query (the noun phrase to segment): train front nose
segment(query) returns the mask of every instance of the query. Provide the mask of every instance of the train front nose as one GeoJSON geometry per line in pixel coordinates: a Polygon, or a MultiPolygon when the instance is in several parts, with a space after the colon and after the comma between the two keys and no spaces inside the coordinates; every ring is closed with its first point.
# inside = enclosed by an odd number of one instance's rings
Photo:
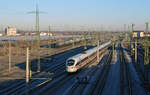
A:
{"type": "Polygon", "coordinates": [[[66,71],[69,72],[76,72],[77,69],[75,68],[74,63],[75,65],[75,60],[71,59],[69,59],[68,61],[67,59],[66,67],[66,71]]]}
{"type": "Polygon", "coordinates": [[[67,66],[66,71],[69,72],[76,72],[78,70],[73,66],[67,66]]]}

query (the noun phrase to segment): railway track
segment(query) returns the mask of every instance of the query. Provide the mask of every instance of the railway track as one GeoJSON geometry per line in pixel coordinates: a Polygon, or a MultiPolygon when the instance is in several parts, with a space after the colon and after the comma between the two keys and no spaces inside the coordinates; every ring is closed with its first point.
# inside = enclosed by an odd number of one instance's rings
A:
{"type": "MultiPolygon", "coordinates": [[[[72,48],[72,46],[71,45],[60,48],[56,51],[52,52],[51,55],[47,55],[47,54],[41,56],[41,60],[48,56],[54,56],[55,54],[55,56],[59,54],[61,54],[70,49],[71,49],[77,48],[81,46],[79,43],[76,47],[72,48]]],[[[15,66],[14,64],[11,69],[13,72],[10,73],[17,72],[18,68],[16,67],[15,66]]],[[[4,69],[0,69],[0,75],[6,72],[8,72],[8,69],[7,71],[4,67],[4,69]]],[[[31,67],[34,68],[38,68],[35,66],[31,67]]],[[[33,59],[32,57],[32,60],[35,60],[35,58],[33,59]]],[[[25,67],[24,63],[23,66],[25,67]]]]}
{"type": "MultiPolygon", "coordinates": [[[[136,70],[136,72],[137,72],[140,79],[140,80],[144,81],[144,71],[142,71],[142,69],[139,64],[142,64],[140,63],[135,63],[133,64],[136,70]]],[[[134,62],[134,60],[131,61],[134,62]]],[[[142,55],[142,57],[143,57],[143,56],[142,55]]]]}
{"type": "MultiPolygon", "coordinates": [[[[64,73],[60,75],[62,76],[59,76],[59,78],[51,82],[52,83],[44,84],[47,85],[43,88],[41,89],[41,87],[40,88],[41,90],[39,92],[35,92],[35,91],[33,92],[36,93],[31,95],[37,95],[35,94],[41,95],[39,94],[49,95],[50,92],[52,95],[54,95],[51,93],[53,93],[58,89],[59,89],[60,86],[65,84],[65,83],[78,76],[77,74],[68,74],[67,72],[64,73]]],[[[79,73],[78,74],[84,73],[86,73],[81,71],[83,71],[91,64],[86,65],[80,72],[82,73],[77,72],[79,73]]]]}
{"type": "Polygon", "coordinates": [[[144,81],[146,80],[144,72],[145,73],[146,73],[144,69],[145,69],[144,66],[144,50],[145,49],[141,48],[137,50],[139,51],[138,54],[137,62],[136,64],[134,58],[132,58],[132,62],[134,62],[134,64],[133,65],[141,81],[141,83],[137,83],[142,86],[143,89],[144,87],[145,93],[147,95],[149,95],[150,89],[150,84],[144,81]]]}
{"type": "MultiPolygon", "coordinates": [[[[86,76],[90,73],[94,71],[94,69],[93,69],[86,71],[87,67],[91,64],[90,63],[93,63],[93,61],[91,62],[88,64],[76,74],[73,74],[69,75],[66,73],[65,72],[64,76],[59,79],[53,81],[53,82],[46,84],[47,85],[43,88],[40,89],[42,90],[38,89],[41,91],[35,93],[34,91],[35,94],[31,93],[33,95],[39,94],[38,95],[42,94],[47,95],[52,94],[52,95],[56,92],[58,91],[56,90],[60,89],[58,88],[65,84],[69,81],[73,79],[76,79],[76,77],[80,76],[78,75],[82,76],[86,76]]],[[[80,92],[82,92],[84,89],[86,85],[83,86],[81,85],[76,81],[71,84],[73,84],[68,92],[64,95],[66,95],[66,94],[71,95],[72,92],[72,95],[75,90],[73,90],[77,88],[75,87],[81,86],[80,92]]]]}
{"type": "MultiPolygon", "coordinates": [[[[138,46],[137,60],[137,62],[135,62],[134,55],[129,52],[126,52],[130,54],[128,55],[131,55],[131,59],[133,63],[134,64],[132,64],[134,68],[136,73],[137,73],[138,78],[137,79],[139,78],[139,81],[134,79],[136,81],[133,82],[132,80],[132,86],[133,92],[131,93],[135,93],[134,89],[137,89],[139,87],[144,91],[142,92],[141,90],[137,90],[136,93],[136,95],[141,95],[141,94],[145,95],[149,95],[149,93],[150,89],[149,91],[150,85],[147,83],[145,83],[145,79],[144,72],[145,74],[144,67],[144,49],[143,48],[139,48],[138,46]]],[[[132,73],[131,70],[130,72],[132,73]]]]}
{"type": "Polygon", "coordinates": [[[108,74],[109,74],[111,60],[112,58],[112,50],[110,50],[109,53],[106,58],[105,62],[101,71],[99,72],[98,73],[95,83],[96,84],[92,87],[90,93],[89,91],[89,95],[101,95],[104,87],[106,83],[108,74]]]}
{"type": "Polygon", "coordinates": [[[136,70],[136,72],[137,72],[140,79],[140,80],[144,82],[144,76],[145,78],[144,73],[144,49],[142,48],[138,48],[138,52],[139,50],[138,55],[138,59],[137,57],[138,60],[136,64],[133,57],[132,60],[134,62],[134,66],[136,70]]]}
{"type": "Polygon", "coordinates": [[[90,70],[82,76],[85,76],[80,78],[81,80],[82,81],[77,81],[72,85],[70,89],[67,93],[66,95],[82,95],[82,93],[83,93],[85,89],[92,77],[92,73],[93,75],[97,70],[97,68],[94,68],[90,70]]]}
{"type": "MultiPolygon", "coordinates": [[[[79,76],[83,76],[81,77],[76,77],[79,79],[76,79],[76,80],[72,86],[71,86],[69,90],[66,94],[69,95],[82,95],[83,92],[85,88],[88,84],[90,80],[92,75],[96,72],[97,68],[94,67],[90,69],[86,72],[79,76]]],[[[96,62],[96,60],[92,60],[94,61],[90,63],[92,63],[96,62]]],[[[90,65],[89,63],[88,67],[90,65]]]]}
{"type": "MultiPolygon", "coordinates": [[[[25,84],[25,80],[20,80],[22,81],[18,82],[11,86],[1,91],[0,92],[0,93],[5,95],[9,95],[13,93],[14,95],[14,93],[18,93],[20,92],[16,92],[18,91],[16,90],[21,91],[20,89],[22,89],[24,93],[25,84]]],[[[49,68],[42,72],[55,72],[59,70],[59,72],[61,68],[63,70],[65,67],[64,61],[62,62],[61,63],[62,59],[61,62],[60,60],[58,65],[55,65],[49,68]]],[[[36,82],[34,83],[37,84],[33,87],[38,87],[36,85],[38,85],[43,83],[44,82],[46,81],[32,80],[31,79],[31,83],[35,84],[33,83],[36,82]]],[[[43,77],[45,76],[41,73],[37,74],[33,77],[43,77]]],[[[55,74],[57,75],[52,77],[55,78],[57,78],[55,77],[59,75],[60,74],[55,74]]],[[[52,75],[49,76],[49,74],[46,78],[52,76],[52,75]]],[[[80,52],[79,50],[78,52],[80,52]]]]}
{"type": "MultiPolygon", "coordinates": [[[[102,58],[102,55],[101,58],[99,59],[103,59],[98,63],[97,62],[96,66],[94,66],[87,72],[89,73],[85,73],[85,74],[81,76],[85,76],[81,79],[85,81],[81,82],[80,81],[75,83],[74,85],[73,83],[73,85],[70,90],[71,91],[68,91],[67,95],[82,95],[83,94],[86,87],[94,75],[95,75],[99,68],[98,69],[99,64],[100,66],[102,62],[101,61],[106,58],[106,56],[102,58]]],[[[108,49],[104,49],[101,53],[100,55],[101,55],[105,54],[107,50],[108,49]]],[[[96,62],[96,59],[93,61],[96,62]]]]}
{"type": "MultiPolygon", "coordinates": [[[[55,72],[61,68],[62,69],[64,69],[65,65],[65,64],[61,62],[62,63],[57,64],[53,66],[51,66],[42,72],[40,73],[35,74],[31,77],[37,78],[40,77],[44,77],[44,74],[42,73],[47,72],[55,72]]],[[[22,80],[9,87],[1,91],[0,92],[1,93],[6,93],[6,95],[10,95],[8,94],[12,93],[18,89],[21,88],[25,87],[25,80],[22,80]]],[[[33,81],[32,79],[31,83],[33,81]]],[[[60,62],[60,61],[59,60],[59,62],[60,62]]],[[[64,62],[64,61],[63,60],[63,62],[64,62]]]]}
{"type": "MultiPolygon", "coordinates": [[[[21,95],[26,92],[25,91],[24,89],[26,89],[26,87],[25,80],[18,82],[17,84],[10,87],[5,90],[4,90],[1,92],[0,93],[3,93],[5,95],[17,94],[18,93],[21,95]]],[[[48,75],[45,75],[41,73],[40,72],[38,76],[37,74],[37,79],[35,75],[35,78],[31,79],[30,83],[31,87],[30,88],[32,89],[36,87],[46,81],[49,82],[52,78],[56,78],[57,74],[55,75],[50,75],[52,74],[48,75]],[[38,78],[39,77],[41,78],[38,78]]],[[[64,64],[61,64],[57,66],[54,68],[50,68],[52,69],[48,68],[51,69],[48,71],[52,72],[57,70],[61,68],[62,68],[62,65],[64,65],[64,64]]],[[[66,66],[63,66],[64,67],[66,66]]]]}
{"type": "Polygon", "coordinates": [[[119,53],[120,57],[120,95],[132,95],[132,87],[131,78],[129,66],[127,62],[126,61],[125,56],[123,51],[123,47],[122,49],[121,45],[120,43],[119,53]]]}

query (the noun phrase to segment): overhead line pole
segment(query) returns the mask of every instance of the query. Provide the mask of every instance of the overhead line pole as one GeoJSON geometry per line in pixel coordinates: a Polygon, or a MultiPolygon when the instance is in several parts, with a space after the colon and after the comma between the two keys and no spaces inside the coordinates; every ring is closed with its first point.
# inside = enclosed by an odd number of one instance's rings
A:
{"type": "Polygon", "coordinates": [[[87,49],[87,45],[86,38],[86,32],[84,32],[84,49],[87,49]]]}
{"type": "Polygon", "coordinates": [[[128,40],[127,40],[129,43],[128,49],[131,50],[131,46],[130,48],[131,45],[131,43],[130,36],[131,36],[130,33],[130,26],[128,24],[128,40]]]}
{"type": "Polygon", "coordinates": [[[126,24],[124,24],[124,31],[126,34],[126,24]]]}
{"type": "Polygon", "coordinates": [[[30,70],[29,57],[29,47],[27,47],[26,54],[26,95],[29,95],[29,89],[31,88],[29,88],[30,74],[30,70]]]}
{"type": "Polygon", "coordinates": [[[74,32],[72,32],[72,42],[73,40],[72,44],[72,48],[76,47],[75,46],[75,43],[74,32]]]}
{"type": "Polygon", "coordinates": [[[99,38],[99,33],[97,33],[97,61],[98,63],[100,58],[99,57],[99,49],[100,45],[99,38]]]}
{"type": "Polygon", "coordinates": [[[11,42],[9,38],[9,72],[11,72],[11,42]]]}
{"type": "Polygon", "coordinates": [[[40,72],[40,68],[41,70],[40,65],[40,35],[39,22],[39,12],[38,5],[36,5],[36,26],[37,38],[37,42],[38,48],[37,46],[38,50],[37,52],[38,58],[38,67],[37,72],[40,72]]]}
{"type": "Polygon", "coordinates": [[[112,44],[113,54],[114,56],[115,50],[115,40],[113,36],[112,44]]]}
{"type": "MultiPolygon", "coordinates": [[[[133,41],[134,39],[134,47],[135,45],[134,52],[134,60],[136,64],[137,62],[137,38],[133,39],[134,38],[130,39],[132,40],[131,45],[131,50],[133,47],[133,41]]],[[[133,34],[135,24],[132,24],[132,34],[133,34]]],[[[133,36],[134,35],[132,35],[132,36],[133,36]]]]}
{"type": "Polygon", "coordinates": [[[48,51],[48,55],[50,55],[51,51],[51,40],[50,35],[50,31],[51,29],[49,24],[48,38],[48,44],[49,48],[48,51]]]}
{"type": "Polygon", "coordinates": [[[136,25],[132,24],[132,28],[131,39],[131,52],[132,54],[133,45],[132,41],[133,43],[133,37],[132,39],[134,28],[134,26],[136,25]]]}
{"type": "Polygon", "coordinates": [[[147,86],[148,82],[148,71],[149,67],[148,69],[149,59],[149,51],[148,38],[148,25],[149,23],[147,21],[146,26],[146,33],[144,34],[146,34],[144,42],[145,42],[145,46],[144,44],[145,49],[144,62],[144,67],[145,79],[144,77],[145,80],[144,81],[147,86]]]}
{"type": "Polygon", "coordinates": [[[146,30],[145,43],[145,50],[144,63],[145,65],[149,64],[149,60],[148,56],[149,52],[148,43],[148,23],[149,25],[148,21],[146,24],[146,30]]]}
{"type": "Polygon", "coordinates": [[[129,40],[130,36],[129,38],[130,34],[130,26],[128,26],[128,42],[129,40]]]}
{"type": "Polygon", "coordinates": [[[31,13],[36,14],[36,28],[37,42],[37,55],[38,59],[37,66],[37,72],[40,72],[40,33],[39,20],[39,13],[43,13],[44,12],[39,12],[38,5],[36,5],[36,11],[29,12],[27,13],[31,13]]]}
{"type": "Polygon", "coordinates": [[[135,39],[135,63],[137,63],[137,39],[135,39]]]}

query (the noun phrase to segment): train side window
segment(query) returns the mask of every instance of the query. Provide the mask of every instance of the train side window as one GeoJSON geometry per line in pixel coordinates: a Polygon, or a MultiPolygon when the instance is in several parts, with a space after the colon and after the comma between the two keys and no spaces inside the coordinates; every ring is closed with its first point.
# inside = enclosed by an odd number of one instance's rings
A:
{"type": "Polygon", "coordinates": [[[85,58],[76,64],[76,66],[80,64],[89,58],[87,57],[85,58]]]}
{"type": "Polygon", "coordinates": [[[81,59],[81,63],[88,59],[88,57],[84,58],[82,61],[81,59]]]}

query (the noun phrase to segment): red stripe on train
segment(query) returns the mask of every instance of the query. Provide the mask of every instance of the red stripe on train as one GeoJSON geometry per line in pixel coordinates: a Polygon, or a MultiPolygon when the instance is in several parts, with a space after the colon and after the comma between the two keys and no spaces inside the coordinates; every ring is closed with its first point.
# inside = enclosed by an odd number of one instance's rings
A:
{"type": "Polygon", "coordinates": [[[86,63],[92,60],[96,57],[96,54],[86,60],[82,63],[80,63],[82,64],[77,66],[81,66],[86,63]]]}

